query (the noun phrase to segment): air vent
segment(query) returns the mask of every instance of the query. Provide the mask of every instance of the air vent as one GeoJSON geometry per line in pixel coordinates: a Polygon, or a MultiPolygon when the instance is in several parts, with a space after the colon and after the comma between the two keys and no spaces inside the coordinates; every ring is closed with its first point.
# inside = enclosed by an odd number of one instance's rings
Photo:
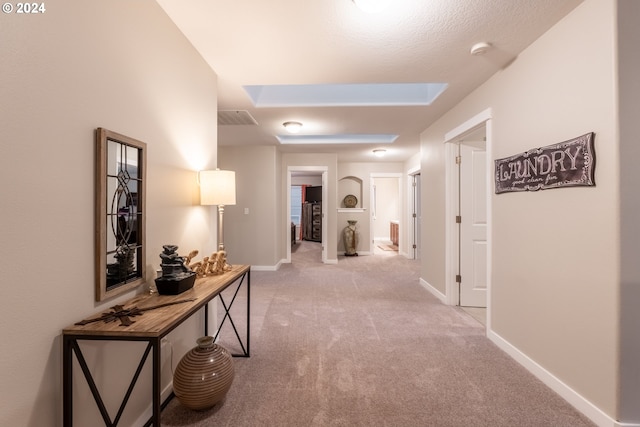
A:
{"type": "Polygon", "coordinates": [[[218,112],[218,125],[258,125],[257,121],[253,118],[249,112],[245,110],[223,110],[218,112]]]}

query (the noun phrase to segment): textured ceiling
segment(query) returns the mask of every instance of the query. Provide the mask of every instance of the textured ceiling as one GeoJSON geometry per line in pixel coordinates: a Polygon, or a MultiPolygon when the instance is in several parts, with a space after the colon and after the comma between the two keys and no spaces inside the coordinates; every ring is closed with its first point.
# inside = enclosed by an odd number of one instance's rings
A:
{"type": "Polygon", "coordinates": [[[400,134],[393,144],[385,145],[388,155],[384,161],[402,161],[419,151],[419,134],[434,121],[492,75],[511,61],[525,48],[579,4],[582,0],[395,0],[387,10],[378,14],[368,14],[359,10],[351,0],[243,0],[223,1],[201,0],[156,0],[215,71],[219,80],[218,106],[220,110],[247,110],[257,121],[259,126],[219,126],[218,145],[278,145],[281,150],[291,152],[339,152],[339,161],[380,161],[371,155],[376,144],[359,144],[351,146],[279,145],[276,135],[283,133],[282,123],[291,120],[304,122],[304,134],[400,134]],[[247,85],[266,85],[374,83],[436,83],[448,83],[448,89],[430,106],[291,107],[255,108],[243,87],[247,85]],[[491,43],[493,48],[483,56],[469,55],[470,46],[483,41],[491,43]]]}

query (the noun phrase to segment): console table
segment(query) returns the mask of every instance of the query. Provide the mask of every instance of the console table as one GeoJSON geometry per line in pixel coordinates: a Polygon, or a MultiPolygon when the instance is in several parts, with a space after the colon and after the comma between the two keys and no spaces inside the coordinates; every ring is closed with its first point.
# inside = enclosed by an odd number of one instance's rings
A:
{"type": "MultiPolygon", "coordinates": [[[[135,322],[128,326],[122,326],[119,321],[107,323],[100,321],[81,325],[75,324],[63,329],[63,421],[65,427],[71,427],[73,423],[73,357],[74,353],[106,426],[116,426],[118,423],[145,363],[151,352],[152,366],[152,415],[145,425],[160,427],[161,410],[171,397],[161,403],[161,339],[199,310],[205,308],[204,334],[208,336],[208,304],[214,297],[219,296],[225,313],[216,333],[215,339],[228,319],[243,352],[232,356],[249,358],[250,288],[250,265],[234,265],[231,270],[221,275],[197,279],[193,288],[178,295],[140,295],[120,305],[126,308],[136,307],[142,309],[167,303],[176,303],[148,311],[131,319],[135,322]],[[81,340],[144,341],[148,343],[116,416],[112,421],[78,344],[81,340]],[[246,283],[246,308],[247,312],[245,342],[241,338],[234,322],[230,315],[230,310],[243,283],[246,283]],[[232,298],[227,302],[220,293],[235,283],[237,285],[232,298]],[[187,299],[194,299],[192,301],[177,303],[187,299]]],[[[101,312],[88,320],[101,317],[101,312]]]]}

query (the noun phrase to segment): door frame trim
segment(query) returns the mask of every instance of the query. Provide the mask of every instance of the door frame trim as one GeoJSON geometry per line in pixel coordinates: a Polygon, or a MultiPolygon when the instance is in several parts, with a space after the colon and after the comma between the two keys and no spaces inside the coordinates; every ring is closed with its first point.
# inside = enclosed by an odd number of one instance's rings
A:
{"type": "MultiPolygon", "coordinates": [[[[372,172],[369,176],[369,198],[371,206],[369,216],[369,252],[373,255],[375,249],[374,221],[373,217],[376,213],[376,199],[374,187],[375,178],[395,178],[398,182],[398,191],[399,199],[398,203],[399,219],[398,217],[400,230],[403,230],[405,226],[403,214],[404,210],[404,200],[402,188],[403,179],[403,173],[392,173],[372,172]]],[[[403,249],[404,239],[401,231],[398,237],[398,254],[401,254],[403,249]]]]}
{"type": "Polygon", "coordinates": [[[449,305],[458,305],[459,297],[459,291],[455,277],[457,273],[459,253],[459,231],[455,220],[459,207],[459,179],[455,160],[457,149],[458,138],[482,126],[486,126],[487,181],[487,320],[486,329],[490,331],[490,318],[492,263],[492,206],[491,201],[493,185],[492,146],[492,109],[488,108],[454,128],[445,134],[444,143],[446,144],[445,151],[445,251],[445,289],[446,297],[445,302],[449,305]]]}
{"type": "Polygon", "coordinates": [[[421,177],[421,171],[420,167],[410,169],[407,173],[407,193],[407,201],[406,205],[407,209],[407,213],[406,218],[408,226],[406,227],[408,231],[406,235],[407,258],[417,260],[418,259],[418,254],[421,248],[420,243],[420,234],[419,217],[413,218],[413,214],[422,211],[420,206],[421,200],[420,189],[413,186],[414,183],[418,182],[421,177]],[[411,247],[415,244],[416,248],[411,247]]]}
{"type": "MultiPolygon", "coordinates": [[[[327,245],[328,233],[327,227],[328,219],[327,211],[328,197],[328,188],[327,184],[328,166],[288,166],[287,171],[287,185],[286,183],[287,193],[286,197],[287,203],[287,224],[290,224],[291,212],[291,178],[292,172],[321,172],[322,180],[322,238],[322,262],[327,264],[328,254],[328,243],[327,245]]],[[[285,263],[291,263],[291,231],[289,226],[285,227],[286,233],[287,251],[285,263]]]]}

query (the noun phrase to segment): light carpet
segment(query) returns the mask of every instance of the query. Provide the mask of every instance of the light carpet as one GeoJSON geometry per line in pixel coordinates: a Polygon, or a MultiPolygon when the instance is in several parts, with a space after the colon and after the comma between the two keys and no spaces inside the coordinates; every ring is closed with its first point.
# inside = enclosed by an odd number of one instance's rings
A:
{"type": "MultiPolygon", "coordinates": [[[[419,285],[419,264],[394,253],[354,257],[340,257],[337,265],[321,264],[319,243],[300,242],[291,263],[276,272],[251,272],[251,358],[234,358],[236,375],[226,399],[212,409],[200,412],[187,410],[174,398],[162,414],[162,426],[532,426],[589,426],[593,424],[488,340],[482,325],[458,308],[444,305],[419,285]]],[[[226,334],[220,343],[234,349],[235,338],[226,334]]],[[[242,329],[242,315],[234,315],[234,321],[242,329]]]]}

